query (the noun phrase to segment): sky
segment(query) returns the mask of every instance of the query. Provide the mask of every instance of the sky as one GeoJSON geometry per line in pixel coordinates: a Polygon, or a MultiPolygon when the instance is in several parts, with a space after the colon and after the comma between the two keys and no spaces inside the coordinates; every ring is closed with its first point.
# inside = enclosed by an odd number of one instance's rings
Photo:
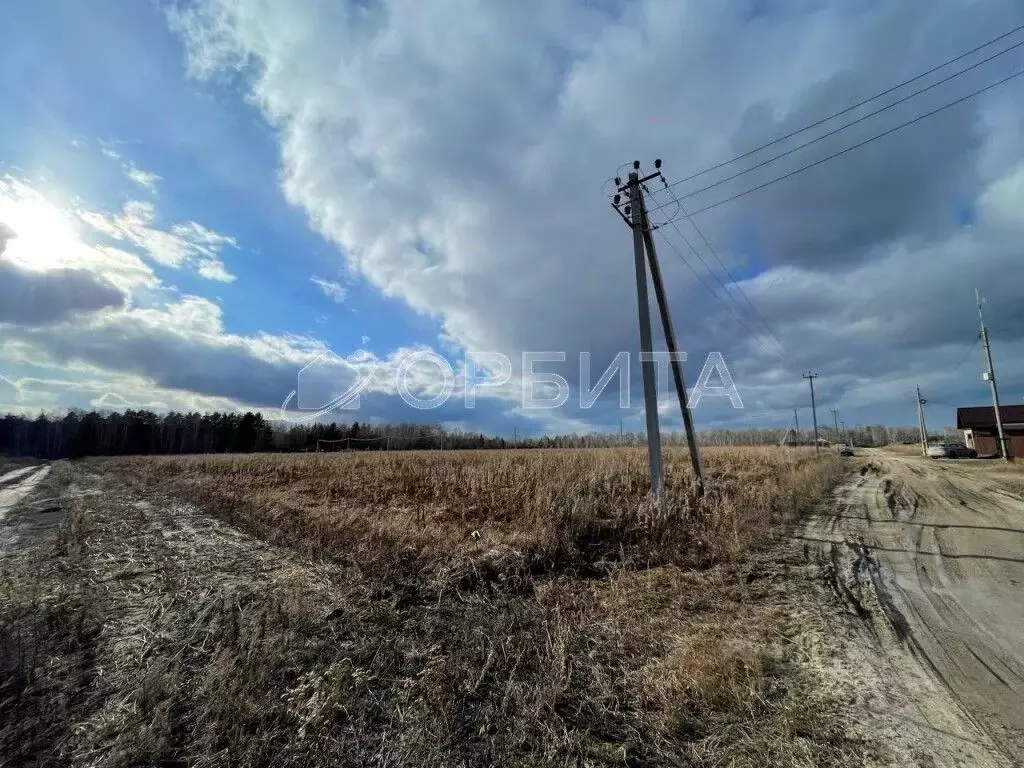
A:
{"type": "MultiPolygon", "coordinates": [[[[798,408],[802,427],[811,425],[807,372],[813,370],[821,423],[834,407],[847,424],[912,424],[920,385],[931,427],[955,423],[955,407],[991,403],[982,372],[975,288],[982,292],[1004,404],[1024,398],[1024,213],[1024,78],[1011,80],[859,147],[854,146],[1024,69],[1024,30],[865,106],[856,104],[1024,24],[1024,14],[1014,0],[834,0],[542,0],[502,3],[467,0],[207,0],[160,2],[41,0],[0,5],[0,111],[0,222],[14,233],[0,259],[0,410],[27,413],[83,408],[178,410],[257,409],[281,421],[418,421],[500,435],[639,430],[643,420],[633,239],[607,197],[635,159],[647,173],[659,157],[669,189],[656,179],[648,185],[654,239],[688,383],[706,385],[693,413],[698,428],[786,427],[798,408]],[[585,396],[620,354],[630,361],[595,399],[585,396]],[[751,150],[852,106],[844,115],[748,155],[751,150]]],[[[679,407],[665,370],[660,370],[659,409],[666,429],[680,427],[679,407]]],[[[655,308],[655,349],[665,349],[655,308]]]]}

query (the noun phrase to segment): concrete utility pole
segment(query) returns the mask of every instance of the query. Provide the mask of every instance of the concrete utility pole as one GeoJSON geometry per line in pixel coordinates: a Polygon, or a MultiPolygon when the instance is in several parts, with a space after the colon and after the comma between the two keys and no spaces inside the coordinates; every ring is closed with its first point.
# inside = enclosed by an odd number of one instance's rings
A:
{"type": "Polygon", "coordinates": [[[612,205],[632,229],[641,343],[641,364],[644,384],[645,406],[652,491],[659,496],[662,488],[661,443],[657,407],[656,388],[647,287],[647,263],[649,263],[665,339],[670,357],[670,365],[686,431],[690,457],[699,493],[703,493],[704,487],[702,466],[691,413],[687,401],[687,393],[672,321],[644,201],[644,183],[652,179],[659,178],[664,181],[660,171],[661,161],[655,160],[656,172],[641,178],[639,174],[640,162],[635,160],[626,185],[622,185],[619,177],[615,180],[618,193],[627,194],[628,204],[619,212],[620,194],[616,194],[612,205]]]}
{"type": "Polygon", "coordinates": [[[816,453],[820,455],[820,446],[818,440],[818,425],[816,417],[816,408],[814,386],[813,381],[820,375],[810,371],[808,374],[804,374],[803,378],[808,379],[810,384],[810,389],[812,405],[812,416],[814,429],[814,433],[816,453]]]}
{"type": "Polygon", "coordinates": [[[835,427],[836,443],[838,445],[840,441],[840,435],[838,419],[838,415],[837,409],[833,408],[834,409],[830,409],[833,414],[835,427]]]}
{"type": "Polygon", "coordinates": [[[634,204],[629,207],[633,238],[640,338],[641,363],[644,391],[651,490],[657,496],[661,495],[663,476],[660,431],[657,409],[656,386],[654,362],[652,356],[652,337],[649,302],[647,287],[647,272],[645,259],[643,229],[645,216],[643,206],[635,204],[642,194],[638,173],[630,172],[628,185],[630,201],[634,204]]]}
{"type": "Polygon", "coordinates": [[[988,332],[984,320],[982,308],[983,302],[976,288],[976,297],[981,328],[981,335],[987,360],[987,371],[983,373],[983,378],[989,381],[992,393],[1000,453],[1004,461],[1011,461],[1010,451],[1004,433],[1001,417],[998,391],[988,332]]]}
{"type": "Polygon", "coordinates": [[[928,442],[928,438],[923,407],[927,401],[921,396],[920,387],[916,387],[918,410],[919,426],[923,455],[927,456],[928,442]]]}
{"type": "MultiPolygon", "coordinates": [[[[671,367],[687,438],[689,454],[699,494],[703,495],[703,470],[691,412],[688,405],[685,381],[666,294],[664,288],[655,246],[646,212],[642,187],[638,183],[636,203],[641,209],[643,224],[643,236],[650,264],[652,278],[669,355],[671,367]]],[[[656,160],[656,167],[660,168],[661,162],[656,160]]]]}
{"type": "Polygon", "coordinates": [[[798,412],[796,408],[794,408],[794,415],[795,431],[799,436],[799,425],[798,412]]]}

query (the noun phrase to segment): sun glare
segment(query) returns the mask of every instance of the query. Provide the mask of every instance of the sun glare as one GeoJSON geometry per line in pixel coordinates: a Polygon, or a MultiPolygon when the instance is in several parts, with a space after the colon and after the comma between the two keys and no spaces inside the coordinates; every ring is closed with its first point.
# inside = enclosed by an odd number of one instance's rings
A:
{"type": "Polygon", "coordinates": [[[66,264],[73,260],[72,254],[80,244],[77,230],[68,214],[25,185],[19,182],[5,184],[0,180],[0,221],[12,230],[15,235],[9,242],[2,258],[35,269],[47,269],[66,264]]]}

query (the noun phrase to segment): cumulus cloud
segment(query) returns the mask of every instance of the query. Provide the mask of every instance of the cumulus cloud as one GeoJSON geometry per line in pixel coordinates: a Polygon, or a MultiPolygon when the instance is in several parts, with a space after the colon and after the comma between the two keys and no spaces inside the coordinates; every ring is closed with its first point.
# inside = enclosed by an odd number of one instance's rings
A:
{"type": "MultiPolygon", "coordinates": [[[[637,345],[629,234],[601,194],[600,183],[625,161],[663,157],[669,179],[678,179],[854,103],[1015,26],[1019,10],[1014,2],[865,4],[847,0],[812,9],[799,2],[774,4],[641,1],[622,14],[618,6],[568,2],[492,4],[382,2],[325,9],[257,0],[203,0],[170,16],[189,49],[188,67],[199,77],[239,72],[280,138],[283,191],[373,286],[442,321],[444,337],[469,350],[501,350],[516,359],[522,349],[588,350],[603,361],[637,345]]],[[[1012,201],[1022,103],[1014,91],[998,89],[829,163],[699,216],[698,224],[717,251],[713,257],[684,217],[679,225],[719,275],[716,257],[729,267],[783,341],[780,361],[733,316],[764,338],[770,334],[742,299],[733,306],[673,228],[663,228],[711,291],[658,239],[682,346],[698,361],[711,349],[721,350],[740,372],[737,383],[771,404],[803,397],[799,374],[809,366],[835,371],[826,391],[835,403],[900,370],[938,377],[947,354],[970,344],[972,282],[1000,295],[1000,307],[1014,306],[1003,278],[1015,241],[1012,201]],[[964,229],[962,212],[976,209],[977,221],[964,229]]],[[[1020,66],[1020,56],[1008,55],[879,116],[738,179],[698,190],[765,159],[765,153],[676,187],[690,211],[706,207],[939,106],[1020,66]]],[[[814,132],[774,147],[783,152],[814,132]]]]}
{"type": "MultiPolygon", "coordinates": [[[[492,428],[515,417],[540,429],[617,428],[620,414],[614,392],[587,412],[570,405],[558,413],[516,413],[523,350],[562,350],[568,362],[545,368],[566,374],[576,389],[578,352],[591,352],[595,378],[619,351],[637,351],[636,308],[630,236],[602,195],[601,182],[631,160],[662,157],[671,182],[852,104],[1014,26],[1019,9],[1013,1],[881,3],[709,3],[639,0],[634,4],[550,2],[472,4],[457,0],[308,6],[263,0],[198,0],[170,17],[188,47],[187,67],[198,77],[237,76],[279,138],[282,192],[370,286],[441,322],[439,346],[452,354],[504,351],[514,363],[509,385],[480,393],[483,406],[469,417],[457,398],[434,417],[492,428]]],[[[909,393],[921,382],[933,400],[984,397],[973,360],[954,370],[977,334],[972,288],[986,292],[1007,392],[1024,391],[1024,316],[1011,275],[1018,266],[1024,180],[1021,96],[999,89],[797,176],[698,215],[699,234],[684,216],[655,237],[691,384],[708,352],[722,352],[749,407],[745,419],[783,414],[807,400],[803,371],[818,368],[820,401],[858,410],[865,418],[914,419],[909,393]],[[771,335],[734,286],[720,287],[736,280],[782,341],[779,355],[764,342],[771,335]]],[[[151,263],[227,282],[234,239],[195,222],[162,223],[154,203],[135,199],[113,214],[84,210],[58,216],[9,179],[0,180],[0,221],[8,199],[35,235],[12,240],[5,256],[14,272],[4,290],[7,350],[34,365],[62,367],[91,382],[87,403],[114,391],[133,402],[275,405],[296,387],[296,372],[327,348],[314,338],[228,332],[220,306],[194,296],[163,303],[134,299],[160,288],[151,263]],[[70,245],[81,222],[116,242],[117,248],[70,245]],[[50,308],[33,308],[18,299],[31,294],[50,308]]],[[[892,110],[730,181],[725,178],[817,134],[812,132],[672,188],[693,212],[819,159],[1005,75],[1022,61],[1010,54],[892,110]]],[[[327,395],[374,366],[359,418],[400,414],[392,379],[405,349],[327,366],[327,395]]],[[[700,405],[699,424],[735,418],[727,402],[700,405]]],[[[442,384],[427,366],[412,372],[415,391],[429,395],[442,384]]],[[[103,145],[151,193],[159,180],[103,145]]],[[[310,280],[331,299],[345,301],[346,284],[314,276],[310,280]]],[[[661,401],[668,416],[674,400],[663,386],[661,401]]],[[[669,199],[652,186],[654,208],[669,199]]]]}
{"type": "MultiPolygon", "coordinates": [[[[230,403],[234,407],[280,408],[294,391],[301,396],[288,402],[298,417],[326,406],[356,383],[370,400],[359,416],[389,416],[397,420],[419,415],[399,398],[396,377],[402,370],[405,389],[422,400],[435,397],[443,388],[432,365],[403,365],[409,354],[433,353],[426,347],[398,348],[381,358],[367,351],[338,356],[316,338],[267,334],[241,335],[226,332],[220,306],[200,297],[188,296],[162,307],[99,312],[70,323],[35,326],[25,323],[7,328],[4,335],[13,348],[6,354],[10,361],[77,372],[80,377],[97,381],[93,388],[139,401],[143,391],[160,393],[159,400],[180,402],[187,395],[209,403],[230,403]],[[128,379],[132,383],[116,385],[112,381],[128,379]],[[305,379],[305,396],[299,391],[305,379]]],[[[462,401],[459,393],[446,406],[448,415],[456,413],[462,401]]],[[[481,401],[501,400],[500,393],[480,392],[481,401]]],[[[452,385],[462,386],[461,368],[452,385]]],[[[158,397],[152,394],[144,396],[148,403],[158,397]]]]}
{"type": "Polygon", "coordinates": [[[207,279],[222,282],[232,282],[237,278],[227,271],[223,262],[218,259],[209,258],[198,261],[197,271],[199,275],[207,279]]]}

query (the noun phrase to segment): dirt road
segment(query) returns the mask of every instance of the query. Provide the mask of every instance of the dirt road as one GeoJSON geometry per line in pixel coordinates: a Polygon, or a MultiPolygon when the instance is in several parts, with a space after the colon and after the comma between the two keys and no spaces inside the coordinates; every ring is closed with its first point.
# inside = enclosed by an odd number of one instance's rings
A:
{"type": "Polygon", "coordinates": [[[46,477],[50,470],[49,466],[34,466],[13,471],[0,476],[0,556],[15,539],[17,526],[12,520],[8,519],[12,510],[46,477]]]}
{"type": "Polygon", "coordinates": [[[1024,499],[1018,491],[1024,486],[1024,467],[1018,475],[993,462],[936,460],[875,450],[866,452],[857,479],[839,492],[833,514],[820,515],[808,523],[804,537],[815,545],[841,596],[874,630],[877,658],[868,657],[881,674],[907,690],[907,699],[935,732],[940,764],[1024,765],[1024,499]]]}

